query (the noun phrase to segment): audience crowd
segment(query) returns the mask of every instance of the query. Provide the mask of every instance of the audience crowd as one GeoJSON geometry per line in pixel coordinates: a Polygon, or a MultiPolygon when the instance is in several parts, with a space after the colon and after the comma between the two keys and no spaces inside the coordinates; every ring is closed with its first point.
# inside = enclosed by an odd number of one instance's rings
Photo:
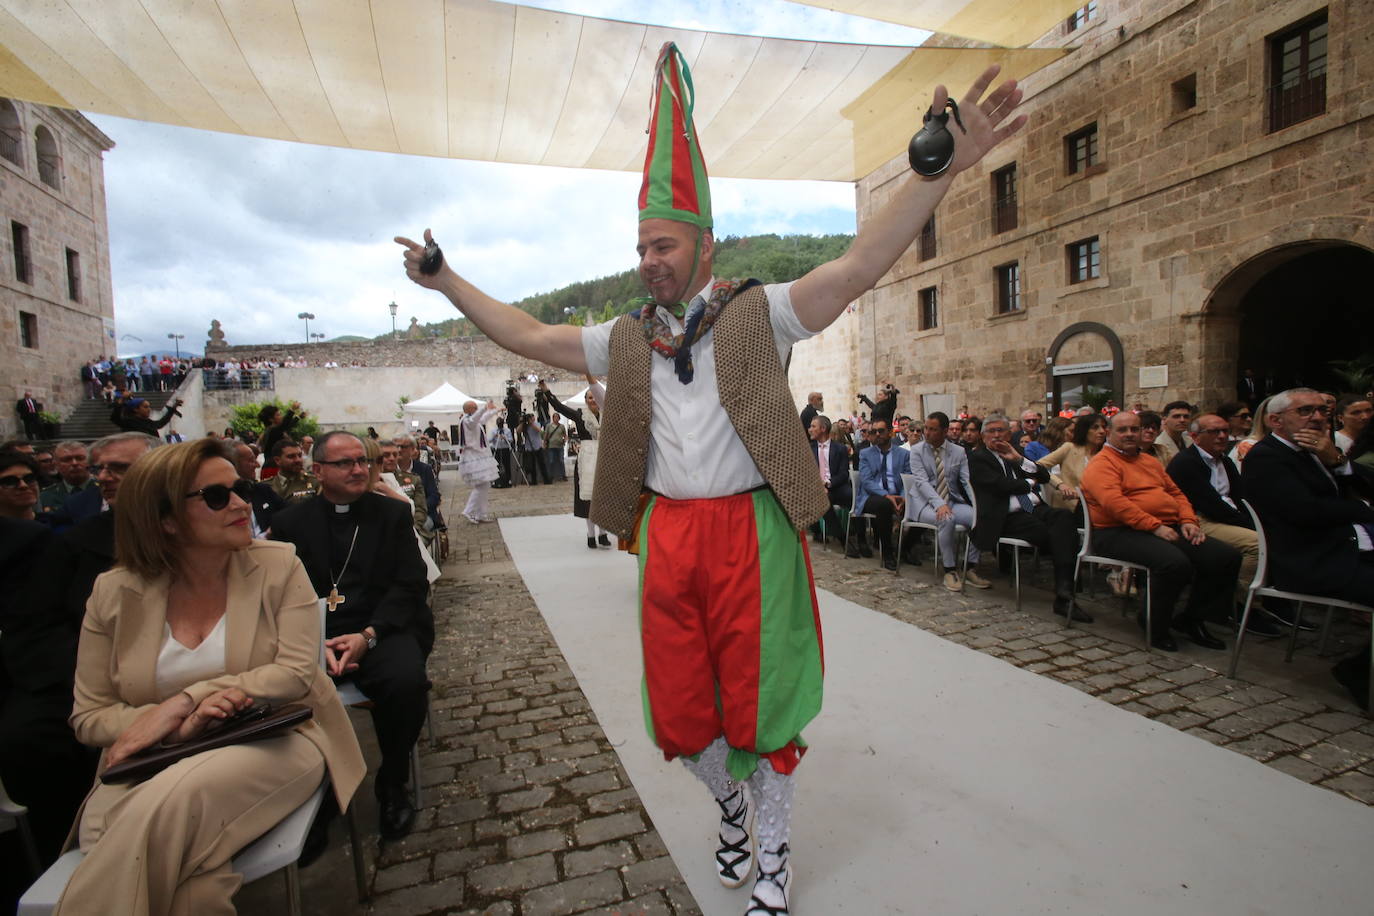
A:
{"type": "MultiPolygon", "coordinates": [[[[382,755],[375,782],[382,838],[403,838],[414,826],[410,759],[427,712],[426,659],[436,639],[428,596],[446,529],[439,498],[440,430],[386,439],[335,430],[314,439],[295,436],[301,405],[263,410],[264,433],[165,445],[160,438],[179,402],[155,420],[146,402],[125,392],[170,387],[188,363],[91,360],[82,370],[91,397],[114,385],[113,415],[124,431],[91,443],[12,440],[0,448],[0,777],[11,796],[28,807],[42,855],[51,862],[70,832],[87,857],[70,884],[65,908],[78,912],[105,889],[139,883],[170,906],[215,908],[239,833],[199,837],[200,847],[146,841],[187,810],[186,792],[208,793],[212,810],[239,811],[243,793],[282,791],[270,820],[331,773],[334,791],[311,836],[306,861],[323,849],[331,818],[362,778],[357,745],[334,690],[316,672],[354,684],[368,702],[382,755]],[[251,698],[311,704],[320,725],[298,727],[290,741],[250,754],[225,748],[215,769],[183,785],[173,769],[138,786],[90,790],[97,770],[170,736],[185,738],[247,706],[251,698]],[[225,653],[225,621],[261,612],[277,621],[239,651],[225,653]]],[[[922,533],[931,538],[945,589],[986,588],[1009,568],[1008,544],[1035,547],[1053,569],[1054,613],[1081,624],[1093,620],[1076,602],[1075,560],[1085,535],[1098,555],[1146,569],[1147,584],[1113,572],[1118,594],[1149,593],[1151,613],[1138,619],[1153,647],[1175,652],[1179,636],[1204,649],[1224,649],[1223,627],[1270,638],[1313,626],[1284,601],[1265,601],[1240,618],[1260,550],[1251,509],[1267,533],[1270,580],[1281,588],[1365,603],[1374,601],[1374,411],[1369,393],[1338,396],[1299,387],[1250,403],[1244,396],[1206,411],[1176,400],[1159,411],[1075,408],[1046,422],[1040,410],[902,414],[897,388],[884,384],[862,414],[827,417],[823,393],[811,392],[800,416],[831,506],[812,536],[839,542],[850,558],[877,557],[886,569],[920,561],[922,533]]],[[[581,518],[591,490],[601,388],[582,410],[561,403],[541,382],[532,412],[497,418],[485,443],[495,459],[498,487],[565,478],[564,448],[586,453],[574,474],[581,518]]],[[[1367,707],[1369,647],[1334,666],[1333,676],[1367,707]]],[[[275,367],[228,362],[204,368],[229,374],[275,367]]],[[[588,522],[587,547],[608,546],[607,537],[588,522]]]]}

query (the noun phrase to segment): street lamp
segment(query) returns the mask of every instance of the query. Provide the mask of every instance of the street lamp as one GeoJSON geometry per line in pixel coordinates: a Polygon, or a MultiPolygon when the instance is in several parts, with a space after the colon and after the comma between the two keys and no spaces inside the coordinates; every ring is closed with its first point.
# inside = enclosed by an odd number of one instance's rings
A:
{"type": "Polygon", "coordinates": [[[398,304],[393,300],[388,306],[392,321],[392,331],[393,341],[396,337],[396,319],[398,311],[398,304]]]}
{"type": "Polygon", "coordinates": [[[168,333],[167,336],[169,339],[173,339],[176,350],[177,359],[180,360],[179,343],[179,339],[184,339],[185,335],[176,333],[168,333]]]}
{"type": "Polygon", "coordinates": [[[305,312],[300,312],[297,317],[305,321],[306,342],[309,343],[310,337],[308,324],[309,320],[315,319],[316,317],[313,313],[305,312]]]}
{"type": "Polygon", "coordinates": [[[326,336],[322,333],[315,332],[317,333],[310,333],[309,336],[312,340],[322,342],[326,336]]]}

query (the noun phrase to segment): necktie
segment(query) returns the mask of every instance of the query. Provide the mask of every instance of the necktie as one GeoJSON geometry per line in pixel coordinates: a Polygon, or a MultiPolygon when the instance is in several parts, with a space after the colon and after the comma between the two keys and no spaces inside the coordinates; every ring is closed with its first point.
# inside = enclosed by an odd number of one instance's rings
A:
{"type": "Polygon", "coordinates": [[[830,480],[828,464],[828,443],[817,443],[817,458],[822,482],[828,484],[830,480]]]}
{"type": "Polygon", "coordinates": [[[888,452],[880,452],[881,480],[882,486],[885,491],[889,489],[889,483],[887,465],[888,452]]]}
{"type": "MultiPolygon", "coordinates": [[[[1022,510],[1028,513],[1033,512],[1034,504],[1027,493],[1019,493],[1014,495],[1022,510]]],[[[1004,461],[1008,476],[1014,480],[1019,480],[1020,478],[1016,472],[1015,467],[1011,462],[1004,461]]]]}
{"type": "Polygon", "coordinates": [[[943,447],[933,449],[936,471],[936,490],[941,499],[947,503],[949,502],[949,488],[945,474],[943,456],[943,447]]]}
{"type": "Polygon", "coordinates": [[[696,296],[687,309],[682,343],[678,348],[675,357],[675,370],[682,384],[690,383],[694,375],[694,371],[691,358],[691,347],[705,313],[706,301],[700,296],[696,296]]]}

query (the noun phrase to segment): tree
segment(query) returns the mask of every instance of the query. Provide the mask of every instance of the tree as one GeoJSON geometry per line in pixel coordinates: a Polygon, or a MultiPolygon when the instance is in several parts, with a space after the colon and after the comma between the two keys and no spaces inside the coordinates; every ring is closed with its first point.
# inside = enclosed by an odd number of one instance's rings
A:
{"type": "MultiPolygon", "coordinates": [[[[254,438],[260,438],[265,428],[258,417],[261,410],[269,404],[283,411],[289,410],[289,405],[283,403],[278,399],[274,398],[268,401],[241,404],[233,407],[230,420],[230,427],[236,436],[241,438],[246,433],[251,433],[254,438]]],[[[307,415],[298,419],[290,434],[297,440],[304,436],[319,437],[320,427],[314,416],[307,415]]]]}

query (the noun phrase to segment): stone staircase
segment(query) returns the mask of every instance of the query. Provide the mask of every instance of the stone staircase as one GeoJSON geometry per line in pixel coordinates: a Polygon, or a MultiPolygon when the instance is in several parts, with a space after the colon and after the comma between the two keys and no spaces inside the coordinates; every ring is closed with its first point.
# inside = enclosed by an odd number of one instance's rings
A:
{"type": "MultiPolygon", "coordinates": [[[[90,442],[102,437],[120,432],[119,428],[110,422],[111,404],[101,399],[84,399],[62,422],[60,439],[90,442]]],[[[152,405],[152,418],[157,419],[162,416],[166,404],[176,396],[175,391],[138,391],[133,396],[144,398],[152,405]]]]}

